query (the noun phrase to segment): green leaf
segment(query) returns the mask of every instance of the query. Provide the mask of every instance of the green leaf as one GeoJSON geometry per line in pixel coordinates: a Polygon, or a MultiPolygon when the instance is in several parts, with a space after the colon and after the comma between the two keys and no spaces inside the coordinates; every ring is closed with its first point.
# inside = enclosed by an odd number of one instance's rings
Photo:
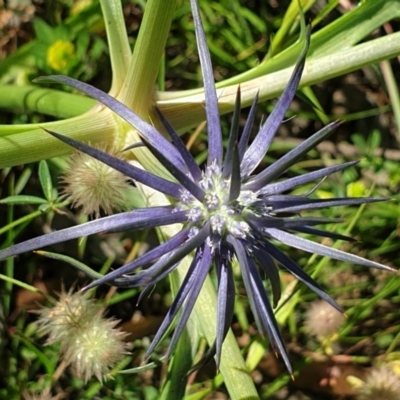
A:
{"type": "Polygon", "coordinates": [[[55,33],[53,28],[40,18],[35,18],[33,21],[33,27],[37,38],[47,44],[51,44],[54,40],[54,33],[55,33]]]}
{"type": "Polygon", "coordinates": [[[361,41],[365,38],[373,31],[383,24],[391,20],[400,16],[399,0],[374,0],[364,2],[314,34],[312,37],[309,53],[310,57],[319,57],[325,55],[332,55],[336,52],[353,46],[361,41]]]}
{"type": "Polygon", "coordinates": [[[161,362],[151,362],[144,365],[137,367],[129,369],[118,371],[118,374],[134,374],[142,372],[159,367],[161,364],[161,362]]]}
{"type": "Polygon", "coordinates": [[[26,290],[30,291],[34,293],[37,293],[42,292],[39,289],[33,286],[16,279],[13,278],[6,275],[0,274],[0,280],[11,283],[12,284],[20,287],[26,290]]]}
{"type": "Polygon", "coordinates": [[[18,335],[20,340],[22,341],[25,347],[35,354],[35,355],[40,362],[44,367],[45,369],[47,374],[51,376],[54,372],[55,366],[51,360],[40,350],[33,344],[23,336],[22,335],[18,335]]]}
{"type": "Polygon", "coordinates": [[[50,173],[47,162],[45,160],[41,160],[39,164],[39,179],[41,184],[42,190],[46,199],[50,202],[54,199],[52,195],[53,191],[53,187],[50,173]]]}
{"type": "Polygon", "coordinates": [[[5,198],[0,200],[0,204],[46,204],[47,200],[36,196],[22,195],[16,195],[14,196],[9,196],[5,198]]]}
{"type": "Polygon", "coordinates": [[[71,257],[56,253],[49,252],[45,251],[35,251],[36,254],[67,263],[73,266],[83,272],[88,276],[92,278],[93,279],[97,279],[103,276],[86,265],[71,257]]]}
{"type": "Polygon", "coordinates": [[[14,195],[17,195],[22,192],[23,188],[24,189],[30,178],[32,173],[32,168],[30,167],[26,167],[21,174],[16,183],[14,189],[14,195]]]}
{"type": "MultiPolygon", "coordinates": [[[[31,220],[41,215],[41,210],[37,210],[33,212],[20,218],[15,220],[0,228],[0,235],[6,232],[16,228],[18,227],[19,231],[18,233],[22,230],[21,228],[25,227],[31,220]],[[20,227],[18,226],[21,225],[20,227]]],[[[3,245],[5,246],[13,244],[10,242],[12,241],[6,241],[3,245]]],[[[14,231],[13,231],[12,235],[13,240],[16,236],[15,234],[14,236],[14,231]]]]}
{"type": "Polygon", "coordinates": [[[188,372],[192,366],[192,359],[191,355],[192,351],[191,341],[186,328],[182,333],[169,365],[168,370],[159,398],[161,400],[172,400],[181,399],[184,397],[188,376],[188,372]]]}

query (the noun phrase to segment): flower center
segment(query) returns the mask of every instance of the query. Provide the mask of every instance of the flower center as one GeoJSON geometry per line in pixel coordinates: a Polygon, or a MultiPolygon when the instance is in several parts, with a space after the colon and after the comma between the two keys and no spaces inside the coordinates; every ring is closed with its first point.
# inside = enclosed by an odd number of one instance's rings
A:
{"type": "Polygon", "coordinates": [[[199,184],[206,193],[203,202],[198,201],[189,192],[185,191],[181,194],[179,210],[189,210],[189,219],[194,225],[196,229],[203,225],[206,221],[210,221],[213,239],[212,248],[224,237],[228,234],[232,234],[236,237],[244,239],[250,233],[250,227],[245,220],[246,209],[254,203],[258,199],[257,193],[250,191],[242,191],[238,199],[229,202],[230,183],[230,179],[223,179],[221,168],[215,163],[205,168],[203,176],[199,184]]]}

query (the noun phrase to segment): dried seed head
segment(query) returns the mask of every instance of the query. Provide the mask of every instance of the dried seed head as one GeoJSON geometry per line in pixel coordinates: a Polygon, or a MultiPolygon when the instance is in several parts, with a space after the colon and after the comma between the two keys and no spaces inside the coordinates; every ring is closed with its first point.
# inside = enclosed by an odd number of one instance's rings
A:
{"type": "Polygon", "coordinates": [[[54,307],[44,307],[37,312],[39,315],[38,323],[39,327],[39,333],[43,335],[48,335],[47,344],[57,343],[61,343],[63,348],[67,348],[71,339],[74,335],[82,326],[86,324],[86,321],[92,319],[94,315],[101,314],[102,310],[101,306],[96,304],[93,300],[89,299],[87,293],[72,293],[71,289],[69,292],[61,292],[58,300],[52,300],[54,307]]]}
{"type": "Polygon", "coordinates": [[[357,400],[376,400],[380,399],[389,400],[400,400],[400,379],[390,368],[386,367],[373,368],[367,377],[366,380],[357,391],[357,400]]]}
{"type": "Polygon", "coordinates": [[[342,313],[341,313],[325,301],[323,300],[317,300],[312,303],[306,313],[305,327],[308,333],[319,338],[326,338],[336,334],[342,325],[345,319],[342,313]]]}
{"type": "Polygon", "coordinates": [[[70,345],[65,354],[66,361],[70,363],[77,376],[87,381],[94,375],[100,381],[102,381],[111,368],[115,366],[128,352],[129,345],[122,340],[127,334],[114,327],[119,322],[115,320],[108,320],[101,317],[97,317],[88,323],[84,330],[81,330],[80,334],[75,336],[75,341],[70,345]]]}
{"type": "Polygon", "coordinates": [[[52,396],[50,392],[46,390],[42,391],[44,392],[38,393],[24,393],[23,395],[23,399],[26,400],[58,400],[60,399],[60,395],[52,396]]]}
{"type": "Polygon", "coordinates": [[[127,354],[128,344],[123,341],[126,334],[115,327],[119,321],[103,318],[104,309],[92,299],[88,299],[88,294],[79,292],[73,294],[70,290],[68,293],[62,292],[58,301],[54,301],[54,306],[50,308],[44,308],[38,312],[40,316],[38,321],[40,334],[49,334],[46,344],[59,343],[61,354],[65,361],[73,367],[78,377],[82,378],[86,381],[94,375],[101,381],[111,368],[127,354]]]}
{"type": "MultiPolygon", "coordinates": [[[[94,215],[96,218],[100,216],[100,208],[107,214],[111,214],[113,210],[118,211],[122,211],[126,209],[126,192],[132,189],[125,176],[119,172],[94,158],[81,152],[75,152],[68,161],[68,166],[63,173],[60,181],[65,185],[63,191],[73,203],[74,208],[82,206],[82,210],[85,214],[94,215]]],[[[104,147],[99,150],[106,151],[104,147]]],[[[113,152],[112,156],[117,156],[113,152]]]]}

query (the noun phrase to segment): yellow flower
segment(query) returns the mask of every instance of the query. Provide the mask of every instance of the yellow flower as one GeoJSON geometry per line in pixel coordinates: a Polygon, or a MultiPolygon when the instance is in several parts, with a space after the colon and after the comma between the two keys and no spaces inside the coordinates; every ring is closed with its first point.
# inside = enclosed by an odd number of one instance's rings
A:
{"type": "Polygon", "coordinates": [[[56,71],[61,71],[66,69],[66,68],[71,62],[75,57],[75,47],[73,43],[69,41],[63,40],[57,40],[48,48],[47,53],[47,63],[50,67],[56,71]]]}
{"type": "Polygon", "coordinates": [[[358,181],[356,182],[355,182],[348,184],[346,188],[347,196],[352,197],[361,197],[367,195],[367,190],[365,186],[362,182],[358,181]]]}

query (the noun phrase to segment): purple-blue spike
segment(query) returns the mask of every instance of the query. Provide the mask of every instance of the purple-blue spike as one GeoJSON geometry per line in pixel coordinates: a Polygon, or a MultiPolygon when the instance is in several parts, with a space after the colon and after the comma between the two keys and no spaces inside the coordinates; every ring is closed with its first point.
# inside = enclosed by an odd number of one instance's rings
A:
{"type": "Polygon", "coordinates": [[[240,164],[242,162],[244,154],[245,154],[248,144],[253,126],[256,114],[259,95],[258,91],[253,101],[241,136],[239,142],[238,151],[240,164]]]}
{"type": "Polygon", "coordinates": [[[231,263],[231,251],[224,245],[220,250],[214,252],[215,265],[217,270],[218,286],[217,309],[217,328],[216,339],[196,365],[193,366],[189,372],[189,374],[197,370],[210,361],[215,355],[215,361],[218,370],[220,362],[223,342],[229,330],[233,316],[234,310],[235,288],[231,263]]]}
{"type": "Polygon", "coordinates": [[[282,122],[286,112],[295,95],[303,71],[306,55],[310,41],[311,27],[308,25],[304,45],[298,61],[295,67],[291,77],[288,83],[276,105],[259,132],[248,149],[245,153],[241,166],[242,174],[244,178],[249,176],[253,170],[257,167],[266,154],[279,126],[282,122]]]}
{"type": "Polygon", "coordinates": [[[197,45],[202,72],[205,96],[205,106],[207,121],[208,143],[208,157],[207,164],[210,165],[215,162],[219,165],[221,165],[223,156],[222,137],[218,105],[218,100],[214,80],[210,54],[208,48],[201,20],[199,8],[196,0],[190,0],[195,29],[197,45]]]}
{"type": "Polygon", "coordinates": [[[329,247],[289,233],[273,228],[265,228],[265,234],[269,237],[290,246],[304,251],[329,257],[337,260],[360,265],[365,267],[374,268],[391,271],[395,271],[391,268],[379,263],[333,248],[329,247]]]}
{"type": "Polygon", "coordinates": [[[237,143],[235,143],[233,151],[232,170],[230,182],[229,203],[233,200],[235,200],[239,197],[241,190],[241,184],[240,165],[238,153],[238,148],[237,143]]]}
{"type": "Polygon", "coordinates": [[[298,186],[306,184],[323,178],[334,173],[341,171],[355,165],[360,162],[358,161],[352,161],[327,167],[314,171],[306,173],[302,175],[287,179],[280,182],[268,184],[260,190],[261,196],[266,196],[280,194],[284,192],[288,191],[298,186]]]}
{"type": "Polygon", "coordinates": [[[250,257],[248,262],[250,279],[254,300],[260,316],[264,330],[271,337],[271,341],[275,351],[278,350],[290,375],[294,375],[289,358],[273,312],[272,308],[268,299],[258,271],[252,259],[250,257]]]}
{"type": "MultiPolygon", "coordinates": [[[[206,224],[200,231],[174,250],[166,258],[165,256],[150,267],[142,271],[137,275],[132,277],[131,282],[132,286],[148,285],[152,279],[162,273],[164,270],[177,263],[195,249],[201,246],[209,235],[209,224],[206,224]]],[[[85,290],[103,283],[112,281],[130,272],[130,267],[126,265],[116,270],[109,273],[88,285],[82,290],[85,290]]],[[[174,215],[175,213],[170,214],[174,215]]]]}
{"type": "Polygon", "coordinates": [[[370,203],[389,200],[386,198],[345,198],[323,199],[309,199],[306,197],[286,196],[272,196],[268,197],[264,200],[264,204],[268,207],[271,207],[274,212],[284,213],[288,212],[292,213],[296,213],[307,210],[326,208],[347,205],[358,205],[366,203],[370,203]]]}
{"type": "MultiPolygon", "coordinates": [[[[141,302],[145,295],[153,289],[155,285],[166,277],[171,273],[178,267],[179,263],[172,264],[167,262],[162,269],[159,274],[151,276],[150,278],[145,279],[143,283],[138,281],[134,279],[136,277],[128,277],[124,278],[124,277],[116,279],[114,282],[116,282],[119,284],[124,284],[125,282],[125,287],[133,287],[140,286],[144,285],[142,291],[139,296],[137,303],[138,304],[141,302]]],[[[164,256],[165,261],[167,261],[169,254],[164,256]]]]}
{"type": "Polygon", "coordinates": [[[149,149],[153,154],[164,166],[177,180],[184,188],[192,194],[195,198],[201,202],[204,198],[205,194],[204,190],[184,172],[179,169],[179,168],[169,161],[167,157],[149,144],[145,140],[145,144],[147,144],[149,149]]]}
{"type": "Polygon", "coordinates": [[[157,226],[183,222],[187,220],[186,212],[178,212],[172,213],[170,207],[156,207],[154,208],[140,209],[122,213],[87,222],[87,223],[46,234],[9,247],[0,251],[0,260],[26,252],[36,250],[51,245],[101,232],[106,232],[129,225],[133,229],[138,229],[151,228],[157,226]]]}
{"type": "Polygon", "coordinates": [[[91,156],[127,176],[139,182],[174,198],[179,198],[180,193],[184,190],[182,186],[134,166],[129,163],[100,150],[68,137],[46,129],[45,131],[58,139],[80,151],[91,156]]]}
{"type": "Polygon", "coordinates": [[[157,346],[160,341],[164,335],[170,327],[187,297],[191,288],[195,284],[198,277],[198,267],[201,261],[202,257],[202,250],[199,249],[193,259],[186,275],[173,301],[171,306],[166,315],[157,332],[145,354],[144,358],[147,359],[157,346]]]}
{"type": "MultiPolygon", "coordinates": [[[[225,179],[229,178],[232,174],[233,163],[234,159],[235,147],[237,147],[238,136],[239,130],[239,124],[241,100],[240,86],[238,86],[235,103],[234,112],[232,119],[230,132],[226,151],[223,164],[222,173],[222,177],[225,179]]],[[[240,164],[239,166],[236,168],[240,168],[240,164]]]]}
{"type": "Polygon", "coordinates": [[[266,228],[279,228],[290,229],[307,225],[317,225],[331,223],[338,223],[344,221],[341,219],[328,218],[316,217],[271,217],[273,216],[260,217],[250,213],[248,213],[246,221],[258,230],[266,228]]]}
{"type": "Polygon", "coordinates": [[[192,177],[196,181],[201,181],[202,173],[200,168],[180,137],[175,131],[174,129],[166,119],[160,110],[155,106],[155,111],[160,120],[182,157],[192,177]]]}
{"type": "Polygon", "coordinates": [[[293,230],[297,232],[311,234],[315,236],[317,236],[329,238],[337,240],[340,240],[352,242],[356,242],[357,240],[351,237],[336,233],[313,227],[308,226],[304,226],[302,227],[298,227],[290,229],[293,230]]]}
{"type": "Polygon", "coordinates": [[[265,240],[262,245],[265,250],[285,269],[306,285],[319,296],[330,304],[336,309],[341,312],[344,312],[341,308],[308,274],[304,272],[302,268],[289,257],[278,248],[270,243],[269,241],[265,240]]]}
{"type": "Polygon", "coordinates": [[[259,190],[270,182],[277,178],[289,168],[302,158],[304,155],[324,140],[339,126],[340,122],[336,121],[326,126],[296,147],[290,151],[259,173],[246,187],[246,189],[255,190],[259,190]]]}
{"type": "Polygon", "coordinates": [[[219,257],[219,262],[217,262],[218,289],[217,308],[217,321],[215,349],[216,354],[216,364],[218,370],[221,358],[223,342],[229,330],[234,311],[235,290],[232,269],[231,263],[229,259],[229,255],[225,252],[222,256],[224,258],[219,257]]]}
{"type": "Polygon", "coordinates": [[[185,326],[192,311],[196,301],[199,295],[204,282],[208,274],[210,267],[212,263],[212,257],[211,250],[209,246],[203,246],[201,258],[199,263],[196,269],[195,278],[194,276],[195,283],[191,287],[185,302],[180,316],[175,327],[174,333],[171,339],[166,356],[167,360],[171,356],[175,348],[185,326]]]}
{"type": "Polygon", "coordinates": [[[177,150],[162,134],[157,131],[155,127],[143,120],[125,105],[109,95],[90,85],[69,77],[60,75],[52,75],[50,76],[37,78],[34,82],[47,83],[61,83],[72,87],[82,92],[95,99],[106,106],[127,122],[138,131],[139,134],[161,152],[168,155],[170,161],[178,166],[183,170],[185,170],[186,166],[177,150]]]}
{"type": "Polygon", "coordinates": [[[254,314],[258,316],[258,328],[261,329],[261,333],[265,333],[268,335],[271,344],[276,352],[278,349],[290,374],[292,374],[292,368],[281,336],[272,309],[266,296],[264,287],[253,260],[246,252],[244,244],[239,240],[230,236],[228,239],[234,248],[235,253],[238,259],[242,274],[243,279],[250,302],[250,304],[254,314]]]}
{"type": "Polygon", "coordinates": [[[143,266],[169,253],[174,250],[185,242],[188,236],[189,230],[188,228],[182,230],[172,237],[153,249],[148,251],[131,262],[110,273],[99,279],[94,281],[85,287],[86,290],[99,285],[103,283],[115,283],[114,279],[115,279],[121,276],[132,272],[138,268],[143,266]]]}
{"type": "Polygon", "coordinates": [[[271,286],[273,298],[273,303],[274,307],[276,307],[281,297],[281,289],[280,278],[278,268],[270,254],[265,251],[261,248],[254,246],[252,249],[255,258],[268,279],[269,279],[271,286]]]}

